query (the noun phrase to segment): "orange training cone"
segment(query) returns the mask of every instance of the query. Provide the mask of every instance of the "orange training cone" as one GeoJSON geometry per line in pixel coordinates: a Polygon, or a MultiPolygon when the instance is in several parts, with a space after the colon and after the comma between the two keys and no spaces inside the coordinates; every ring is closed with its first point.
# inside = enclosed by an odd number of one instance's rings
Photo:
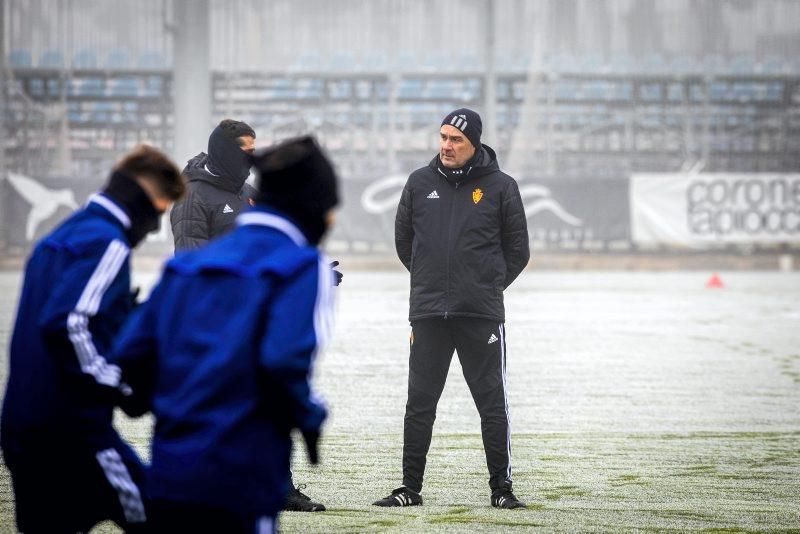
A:
{"type": "Polygon", "coordinates": [[[724,288],[724,285],[721,279],[717,273],[713,273],[709,280],[706,283],[706,288],[724,288]]]}

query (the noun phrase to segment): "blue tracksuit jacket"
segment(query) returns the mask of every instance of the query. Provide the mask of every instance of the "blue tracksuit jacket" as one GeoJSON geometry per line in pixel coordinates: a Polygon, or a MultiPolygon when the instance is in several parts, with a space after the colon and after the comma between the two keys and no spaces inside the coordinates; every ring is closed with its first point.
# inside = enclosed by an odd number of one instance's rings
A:
{"type": "Polygon", "coordinates": [[[180,254],[169,262],[148,301],[138,308],[125,328],[110,360],[122,368],[123,379],[134,391],[123,408],[132,415],[151,410],[156,418],[148,485],[152,499],[211,504],[244,514],[274,515],[282,508],[288,488],[291,428],[318,432],[327,412],[310,390],[309,377],[314,356],[331,330],[333,281],[330,267],[316,248],[309,246],[298,228],[281,215],[258,207],[237,217],[237,229],[199,249],[180,254]]]}
{"type": "Polygon", "coordinates": [[[98,194],[82,209],[73,214],[54,231],[38,243],[28,261],[10,348],[9,379],[3,406],[0,444],[7,455],[63,450],[69,446],[104,448],[119,442],[112,425],[113,402],[120,375],[118,367],[108,364],[104,357],[131,308],[129,264],[129,242],[124,229],[131,224],[124,211],[108,197],[98,194]]]}

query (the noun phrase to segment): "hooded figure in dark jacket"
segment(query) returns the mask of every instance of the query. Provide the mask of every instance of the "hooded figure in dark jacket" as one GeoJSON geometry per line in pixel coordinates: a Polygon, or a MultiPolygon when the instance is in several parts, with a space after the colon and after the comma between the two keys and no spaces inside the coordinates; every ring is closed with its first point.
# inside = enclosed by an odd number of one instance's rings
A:
{"type": "Polygon", "coordinates": [[[457,352],[468,385],[481,417],[481,427],[488,468],[492,505],[501,508],[517,508],[526,506],[512,492],[510,429],[506,385],[505,316],[503,292],[519,275],[529,261],[529,244],[525,212],[515,179],[500,171],[494,150],[480,142],[481,118],[474,111],[463,108],[447,114],[440,127],[440,152],[428,165],[413,172],[405,185],[396,215],[395,238],[398,256],[411,275],[409,318],[412,326],[407,403],[404,427],[403,486],[373,504],[380,506],[420,505],[423,476],[437,404],[444,386],[453,353],[457,352]]]}
{"type": "Polygon", "coordinates": [[[249,174],[256,135],[253,129],[244,122],[225,119],[211,133],[208,143],[208,154],[202,152],[190,160],[183,171],[188,183],[188,192],[185,198],[174,206],[170,216],[176,250],[199,248],[209,241],[230,231],[235,227],[235,219],[248,204],[248,197],[252,196],[252,188],[245,183],[249,174]]]}

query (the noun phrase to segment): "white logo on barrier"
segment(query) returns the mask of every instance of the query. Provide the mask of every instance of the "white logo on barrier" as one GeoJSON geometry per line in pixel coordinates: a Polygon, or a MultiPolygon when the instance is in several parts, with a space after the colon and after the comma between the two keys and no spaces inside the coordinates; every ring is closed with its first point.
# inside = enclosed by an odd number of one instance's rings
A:
{"type": "Polygon", "coordinates": [[[30,177],[15,173],[8,173],[8,179],[16,191],[31,205],[26,224],[26,240],[33,241],[38,225],[57,212],[60,207],[65,207],[73,210],[78,208],[73,191],[69,189],[49,189],[30,177]]]}
{"type": "Polygon", "coordinates": [[[800,186],[800,173],[707,173],[689,172],[685,173],[641,173],[631,175],[630,187],[631,233],[634,242],[646,245],[662,244],[706,248],[711,244],[742,243],[797,243],[800,239],[800,215],[798,211],[800,186]]]}
{"type": "Polygon", "coordinates": [[[408,178],[407,175],[394,174],[380,179],[373,182],[366,187],[362,193],[361,198],[361,204],[365,211],[372,214],[379,214],[394,210],[397,208],[402,191],[408,178]]]}
{"type": "Polygon", "coordinates": [[[525,209],[526,218],[530,218],[542,211],[548,211],[567,224],[574,226],[583,226],[583,221],[570,213],[553,198],[549,188],[538,185],[528,185],[520,188],[520,193],[525,209]]]}
{"type": "MultiPolygon", "coordinates": [[[[372,183],[364,189],[361,198],[362,207],[369,213],[378,214],[396,209],[404,186],[408,177],[404,175],[390,175],[372,183]]],[[[525,209],[525,214],[528,219],[541,212],[548,211],[565,223],[576,227],[583,226],[583,221],[570,213],[552,197],[550,189],[544,186],[532,184],[520,187],[520,193],[525,209]]],[[[433,191],[428,198],[438,198],[438,194],[433,197],[433,191]]]]}

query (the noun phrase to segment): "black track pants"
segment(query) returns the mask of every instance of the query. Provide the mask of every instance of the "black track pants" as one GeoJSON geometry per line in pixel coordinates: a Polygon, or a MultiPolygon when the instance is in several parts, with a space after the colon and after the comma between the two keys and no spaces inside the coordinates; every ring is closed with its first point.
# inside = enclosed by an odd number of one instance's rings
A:
{"type": "Polygon", "coordinates": [[[507,403],[505,330],[503,324],[485,319],[467,318],[436,318],[413,321],[410,353],[408,398],[404,422],[403,485],[419,492],[422,488],[426,457],[430,445],[437,404],[443,390],[454,350],[458,355],[464,375],[481,418],[481,430],[489,474],[490,489],[511,488],[510,422],[507,403]]]}

